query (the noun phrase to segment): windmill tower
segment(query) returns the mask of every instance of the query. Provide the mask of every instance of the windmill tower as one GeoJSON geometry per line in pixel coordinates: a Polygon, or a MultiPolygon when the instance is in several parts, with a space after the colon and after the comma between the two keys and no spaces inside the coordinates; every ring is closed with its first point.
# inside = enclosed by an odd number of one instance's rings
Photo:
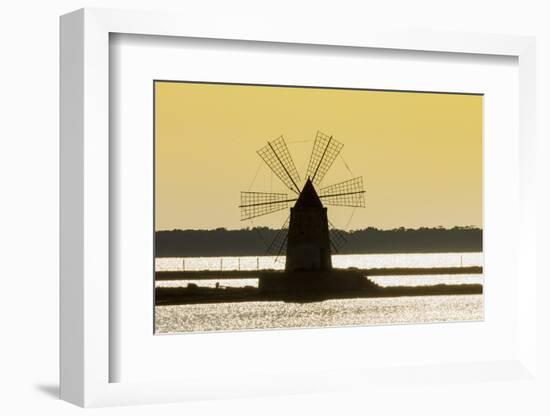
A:
{"type": "Polygon", "coordinates": [[[323,179],[344,146],[332,137],[321,132],[317,133],[306,174],[305,182],[301,180],[287,146],[282,136],[268,143],[257,152],[264,162],[288,189],[295,194],[258,192],[241,192],[241,220],[246,220],[288,209],[290,204],[294,204],[290,209],[290,214],[268,249],[268,254],[279,256],[286,250],[285,277],[292,276],[293,281],[301,279],[311,280],[319,276],[329,276],[333,273],[331,256],[345,241],[344,237],[334,228],[328,219],[327,205],[355,207],[364,207],[365,203],[362,177],[358,177],[332,185],[320,187],[323,179]]]}
{"type": "Polygon", "coordinates": [[[327,212],[315,190],[312,181],[308,178],[295,204],[291,209],[287,243],[285,271],[293,271],[332,270],[330,241],[327,212]]]}

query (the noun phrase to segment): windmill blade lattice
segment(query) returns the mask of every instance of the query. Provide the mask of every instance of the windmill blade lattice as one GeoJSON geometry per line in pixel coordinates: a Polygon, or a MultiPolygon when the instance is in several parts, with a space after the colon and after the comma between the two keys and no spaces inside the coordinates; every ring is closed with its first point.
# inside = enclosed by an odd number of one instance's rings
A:
{"type": "Polygon", "coordinates": [[[319,196],[322,200],[323,204],[337,206],[360,207],[365,207],[365,200],[364,196],[365,192],[363,185],[363,177],[357,177],[352,179],[325,187],[320,190],[319,196]]]}
{"type": "MultiPolygon", "coordinates": [[[[282,193],[241,191],[241,220],[247,220],[287,209],[302,195],[302,182],[283,136],[282,135],[257,151],[258,155],[285,186],[298,196],[282,193]]],[[[365,193],[362,176],[321,188],[320,184],[343,148],[343,144],[335,140],[330,136],[318,131],[308,165],[307,176],[317,190],[316,193],[321,200],[323,205],[330,205],[354,207],[365,207],[365,193]]],[[[281,228],[276,232],[266,254],[275,257],[275,262],[279,262],[281,257],[286,258],[287,245],[289,233],[290,217],[289,215],[281,228]]],[[[328,220],[328,228],[330,248],[330,253],[338,253],[343,245],[347,242],[347,238],[343,231],[336,229],[332,223],[328,220]]]]}
{"type": "Polygon", "coordinates": [[[289,189],[298,194],[300,193],[300,189],[298,185],[300,178],[283,136],[280,137],[270,142],[265,146],[257,151],[258,154],[275,174],[289,189]]]}
{"type": "Polygon", "coordinates": [[[308,166],[307,175],[311,180],[314,185],[318,186],[322,181],[324,177],[330,168],[344,145],[331,137],[319,131],[318,130],[308,166]]]}
{"type": "Polygon", "coordinates": [[[266,254],[272,256],[276,256],[275,262],[277,262],[282,252],[286,251],[286,247],[288,239],[288,230],[289,226],[290,216],[288,216],[284,223],[278,231],[270,245],[266,251],[266,254]]]}
{"type": "Polygon", "coordinates": [[[338,253],[345,244],[347,241],[342,231],[338,230],[330,221],[328,221],[329,227],[329,235],[331,246],[332,251],[336,253],[338,253]]]}
{"type": "Polygon", "coordinates": [[[265,215],[282,210],[287,209],[289,202],[297,200],[295,199],[289,199],[288,195],[283,193],[248,192],[241,192],[241,203],[239,207],[241,211],[241,221],[265,215]]]}

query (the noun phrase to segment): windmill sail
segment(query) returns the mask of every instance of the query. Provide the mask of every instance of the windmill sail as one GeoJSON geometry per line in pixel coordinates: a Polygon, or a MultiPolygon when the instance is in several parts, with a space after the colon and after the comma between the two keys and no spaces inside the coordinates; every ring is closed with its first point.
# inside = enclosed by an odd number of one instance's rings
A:
{"type": "Polygon", "coordinates": [[[286,251],[286,247],[288,239],[288,230],[290,217],[289,215],[275,236],[273,240],[265,253],[270,256],[276,256],[275,262],[278,261],[281,254],[286,251]]]}
{"type": "Polygon", "coordinates": [[[265,215],[282,210],[287,209],[289,202],[295,201],[297,199],[289,199],[288,195],[283,193],[248,192],[241,192],[241,203],[239,207],[241,211],[241,221],[265,215]]]}
{"type": "Polygon", "coordinates": [[[311,180],[314,185],[318,186],[322,181],[324,177],[330,168],[344,145],[331,137],[319,131],[318,131],[310,158],[307,171],[307,175],[311,180]]]}
{"type": "Polygon", "coordinates": [[[363,185],[363,181],[362,177],[357,177],[352,179],[325,187],[320,190],[319,196],[325,205],[356,207],[365,207],[365,200],[364,196],[365,192],[363,185]]]}
{"type": "Polygon", "coordinates": [[[278,178],[291,190],[297,194],[301,193],[298,185],[300,178],[292,158],[283,137],[281,136],[278,138],[270,142],[265,146],[257,151],[259,155],[278,178]]]}
{"type": "Polygon", "coordinates": [[[344,233],[334,227],[326,217],[326,209],[322,205],[331,205],[355,207],[365,207],[365,200],[362,176],[318,189],[320,184],[343,148],[343,144],[318,131],[308,165],[306,183],[302,183],[285,141],[282,136],[272,141],[257,151],[258,154],[271,170],[287,188],[298,196],[283,193],[253,192],[241,192],[241,220],[246,220],[287,209],[295,202],[293,209],[300,211],[311,209],[323,212],[324,217],[318,213],[292,216],[293,223],[290,215],[276,234],[267,249],[267,255],[275,256],[277,262],[290,256],[285,266],[290,270],[305,259],[309,259],[307,267],[311,267],[311,256],[298,255],[302,243],[296,243],[296,235],[307,236],[309,246],[322,247],[322,257],[328,266],[322,266],[328,270],[332,268],[330,257],[331,253],[338,253],[347,240],[344,233]],[[311,218],[321,218],[320,225],[312,226],[311,218]],[[311,232],[321,228],[321,237],[311,232]],[[291,231],[289,244],[289,227],[291,231]]]}
{"type": "Polygon", "coordinates": [[[330,221],[328,221],[329,225],[329,235],[331,246],[334,254],[340,252],[341,248],[346,244],[347,240],[344,235],[342,231],[338,230],[330,221]]]}

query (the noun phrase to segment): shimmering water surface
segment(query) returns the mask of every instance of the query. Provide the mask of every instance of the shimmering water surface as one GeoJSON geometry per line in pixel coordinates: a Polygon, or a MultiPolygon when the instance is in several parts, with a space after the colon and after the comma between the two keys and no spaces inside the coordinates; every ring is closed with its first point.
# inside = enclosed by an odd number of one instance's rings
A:
{"type": "Polygon", "coordinates": [[[461,295],[459,296],[431,296],[383,298],[338,299],[309,303],[255,302],[164,306],[156,306],[156,333],[172,333],[192,331],[231,330],[338,326],[418,323],[483,320],[483,308],[482,295],[461,295]]]}
{"type": "MultiPolygon", "coordinates": [[[[426,296],[383,298],[337,299],[306,303],[264,302],[246,302],[159,306],[155,306],[155,329],[157,333],[171,333],[201,331],[257,329],[393,324],[483,320],[483,295],[455,295],[450,296],[426,296]]],[[[482,265],[482,253],[437,253],[433,254],[395,254],[371,255],[333,256],[333,266],[338,267],[453,267],[482,265]]],[[[156,261],[157,270],[234,270],[250,270],[270,268],[280,269],[285,267],[270,257],[253,257],[245,258],[228,257],[224,258],[163,258],[156,261]]],[[[482,275],[428,275],[424,276],[382,276],[371,279],[382,286],[419,286],[441,284],[483,283],[482,275]]],[[[221,286],[257,286],[257,279],[220,280],[221,286]]],[[[185,286],[192,281],[157,282],[157,286],[185,286]]],[[[193,282],[201,286],[215,286],[215,280],[193,282]]]]}
{"type": "MultiPolygon", "coordinates": [[[[332,255],[333,268],[346,268],[350,267],[363,268],[415,267],[449,267],[472,266],[481,266],[483,259],[482,253],[476,252],[466,253],[423,253],[344,255],[332,255]]],[[[285,265],[285,257],[266,256],[248,257],[200,257],[190,258],[176,257],[156,258],[155,263],[155,270],[160,271],[197,270],[261,270],[270,269],[283,270],[285,265]]]]}

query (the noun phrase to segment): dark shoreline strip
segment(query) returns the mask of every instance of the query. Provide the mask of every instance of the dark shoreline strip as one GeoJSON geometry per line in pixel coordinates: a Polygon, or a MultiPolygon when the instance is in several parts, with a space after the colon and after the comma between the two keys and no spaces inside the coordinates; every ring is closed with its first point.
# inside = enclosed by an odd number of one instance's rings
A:
{"type": "MultiPolygon", "coordinates": [[[[262,274],[266,272],[273,273],[282,272],[284,271],[264,270],[246,270],[240,271],[236,270],[224,271],[202,270],[204,271],[157,271],[154,278],[158,281],[183,280],[210,280],[258,278],[262,274]]],[[[448,267],[426,268],[394,268],[346,269],[363,273],[366,276],[391,276],[414,275],[448,275],[471,274],[483,274],[483,268],[479,266],[473,266],[469,267],[448,267]]]]}
{"type": "Polygon", "coordinates": [[[467,284],[455,285],[437,284],[439,285],[408,287],[404,286],[382,287],[356,292],[318,293],[298,294],[262,293],[256,288],[249,287],[241,288],[197,288],[175,287],[157,287],[155,291],[156,306],[192,304],[269,301],[281,301],[295,303],[302,303],[317,302],[332,299],[380,298],[411,296],[442,296],[483,294],[483,288],[482,284],[467,284]]]}

